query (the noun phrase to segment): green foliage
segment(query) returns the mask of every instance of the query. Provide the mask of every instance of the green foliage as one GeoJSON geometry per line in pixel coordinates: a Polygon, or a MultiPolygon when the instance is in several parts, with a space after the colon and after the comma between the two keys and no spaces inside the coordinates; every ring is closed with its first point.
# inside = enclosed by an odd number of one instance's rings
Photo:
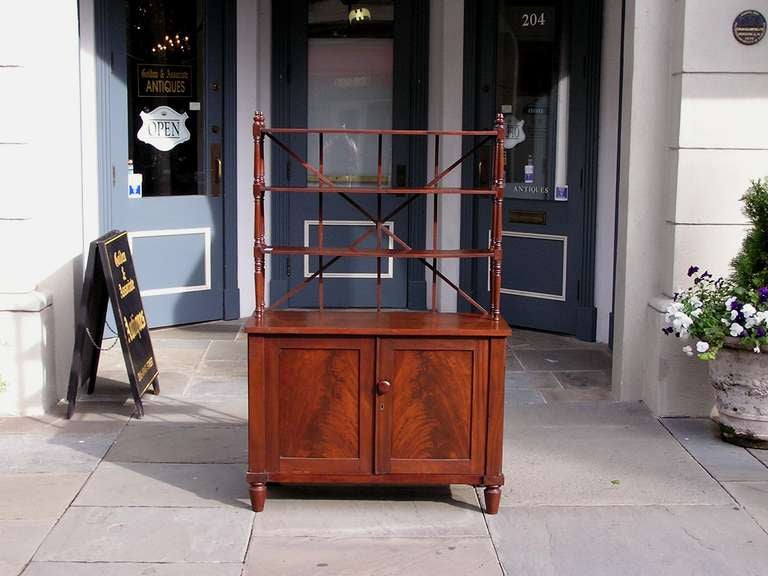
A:
{"type": "Polygon", "coordinates": [[[734,271],[733,278],[737,285],[746,289],[757,288],[768,285],[768,179],[759,179],[754,181],[742,198],[744,205],[744,213],[750,221],[751,227],[743,242],[741,250],[731,263],[734,271]]]}

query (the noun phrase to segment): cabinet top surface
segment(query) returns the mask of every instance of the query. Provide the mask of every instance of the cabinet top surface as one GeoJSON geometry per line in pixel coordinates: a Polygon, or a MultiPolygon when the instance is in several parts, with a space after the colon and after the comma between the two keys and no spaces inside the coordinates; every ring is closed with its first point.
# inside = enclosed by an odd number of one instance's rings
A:
{"type": "Polygon", "coordinates": [[[467,336],[506,337],[512,333],[505,320],[495,322],[487,317],[471,314],[398,311],[330,310],[267,310],[260,322],[253,316],[245,323],[245,331],[250,334],[283,334],[312,335],[331,334],[409,336],[419,335],[428,336],[467,336]]]}

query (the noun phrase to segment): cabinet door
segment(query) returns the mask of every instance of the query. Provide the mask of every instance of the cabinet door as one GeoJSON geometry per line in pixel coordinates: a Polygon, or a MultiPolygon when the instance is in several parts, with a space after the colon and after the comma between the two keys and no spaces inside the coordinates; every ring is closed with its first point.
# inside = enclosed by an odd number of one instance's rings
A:
{"type": "Polygon", "coordinates": [[[376,407],[376,473],[423,473],[462,474],[483,472],[486,415],[487,363],[487,342],[483,340],[461,339],[435,339],[388,338],[380,340],[378,364],[376,407]]]}
{"type": "Polygon", "coordinates": [[[266,359],[267,389],[267,458],[269,470],[277,472],[310,473],[370,473],[372,466],[372,387],[374,380],[374,339],[356,338],[285,338],[267,339],[266,359]]]}

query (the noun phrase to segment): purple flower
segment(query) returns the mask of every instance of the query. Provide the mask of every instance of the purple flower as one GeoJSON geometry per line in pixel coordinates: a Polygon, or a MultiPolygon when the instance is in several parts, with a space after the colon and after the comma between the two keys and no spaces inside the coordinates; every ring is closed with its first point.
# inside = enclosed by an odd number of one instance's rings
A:
{"type": "Polygon", "coordinates": [[[760,338],[765,337],[766,333],[766,329],[764,327],[760,326],[756,328],[756,336],[760,338]]]}
{"type": "Polygon", "coordinates": [[[765,286],[758,289],[758,293],[760,302],[764,302],[768,300],[768,286],[765,286]]]}
{"type": "Polygon", "coordinates": [[[672,332],[675,330],[671,327],[667,327],[662,329],[662,332],[667,335],[672,334],[672,332]]]}
{"type": "Polygon", "coordinates": [[[699,271],[699,267],[697,266],[690,266],[687,273],[688,277],[689,277],[693,276],[695,273],[699,271]]]}
{"type": "Polygon", "coordinates": [[[735,298],[731,304],[731,310],[741,310],[743,306],[743,303],[736,299],[735,298]]]}

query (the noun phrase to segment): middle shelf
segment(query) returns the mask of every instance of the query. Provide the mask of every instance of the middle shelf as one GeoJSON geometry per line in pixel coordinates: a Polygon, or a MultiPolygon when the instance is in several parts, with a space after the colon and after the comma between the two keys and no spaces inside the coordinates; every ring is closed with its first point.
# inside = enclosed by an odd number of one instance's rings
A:
{"type": "Polygon", "coordinates": [[[313,256],[344,256],[377,257],[422,258],[485,258],[494,256],[494,251],[487,249],[434,250],[422,249],[405,250],[387,249],[359,249],[324,247],[287,246],[264,246],[261,250],[266,254],[308,255],[313,256]]]}

